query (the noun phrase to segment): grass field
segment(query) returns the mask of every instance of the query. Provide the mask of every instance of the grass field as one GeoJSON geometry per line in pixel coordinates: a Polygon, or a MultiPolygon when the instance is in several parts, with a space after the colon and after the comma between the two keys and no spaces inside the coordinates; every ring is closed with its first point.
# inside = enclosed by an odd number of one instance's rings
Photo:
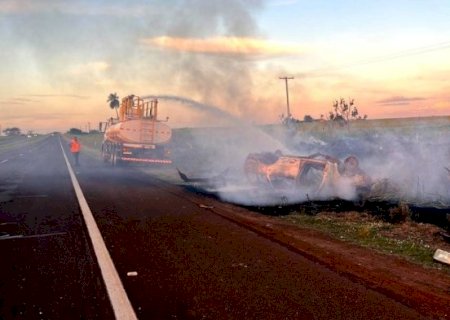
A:
{"type": "Polygon", "coordinates": [[[0,151],[5,151],[21,146],[26,145],[30,145],[43,139],[45,139],[46,135],[40,135],[36,136],[29,137],[25,136],[0,136],[0,151]]]}
{"type": "Polygon", "coordinates": [[[323,212],[316,215],[309,215],[302,212],[294,212],[289,215],[278,218],[284,220],[299,226],[309,228],[323,232],[331,236],[336,239],[352,243],[387,254],[399,256],[418,264],[428,267],[444,270],[450,274],[450,267],[433,261],[433,254],[438,249],[446,250],[450,252],[450,244],[446,243],[439,235],[441,229],[433,225],[419,223],[408,221],[396,224],[385,222],[363,212],[347,212],[343,213],[327,212],[323,212]]]}

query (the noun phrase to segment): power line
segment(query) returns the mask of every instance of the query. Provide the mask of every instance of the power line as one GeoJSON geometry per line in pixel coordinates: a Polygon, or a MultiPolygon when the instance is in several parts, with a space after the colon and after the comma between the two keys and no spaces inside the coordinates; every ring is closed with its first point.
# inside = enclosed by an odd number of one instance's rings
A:
{"type": "Polygon", "coordinates": [[[450,48],[450,42],[445,42],[438,44],[424,47],[411,49],[388,55],[380,57],[364,60],[356,63],[360,64],[364,64],[373,63],[391,60],[416,55],[422,54],[426,53],[440,50],[450,48]]]}
{"type": "Polygon", "coordinates": [[[293,77],[279,77],[279,79],[284,80],[285,80],[286,91],[287,107],[287,118],[290,118],[291,116],[289,103],[289,99],[288,84],[288,80],[291,80],[295,78],[293,77]]]}
{"type": "Polygon", "coordinates": [[[382,56],[367,59],[354,62],[354,63],[345,64],[338,66],[326,68],[319,68],[311,70],[307,73],[316,73],[337,70],[376,63],[387,61],[403,58],[416,55],[425,54],[431,52],[443,50],[450,48],[450,41],[447,41],[436,44],[417,48],[414,48],[382,56]]]}

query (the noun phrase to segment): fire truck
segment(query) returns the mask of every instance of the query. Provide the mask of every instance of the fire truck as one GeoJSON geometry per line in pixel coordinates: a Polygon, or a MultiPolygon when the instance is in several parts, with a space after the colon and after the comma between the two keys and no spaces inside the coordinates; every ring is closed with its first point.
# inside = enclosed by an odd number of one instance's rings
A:
{"type": "Polygon", "coordinates": [[[168,146],[172,136],[172,129],[166,124],[168,117],[164,122],[158,119],[158,99],[144,99],[134,95],[130,95],[122,99],[118,112],[118,119],[111,118],[106,122],[100,124],[100,129],[104,134],[104,139],[102,145],[102,157],[105,162],[114,165],[129,163],[160,164],[166,165],[172,163],[168,146]]]}

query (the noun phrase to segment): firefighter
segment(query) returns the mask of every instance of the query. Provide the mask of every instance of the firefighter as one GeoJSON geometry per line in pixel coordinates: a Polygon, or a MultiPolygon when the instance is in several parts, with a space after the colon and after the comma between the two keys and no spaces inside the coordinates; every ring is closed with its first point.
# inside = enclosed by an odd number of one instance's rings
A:
{"type": "Polygon", "coordinates": [[[80,154],[81,145],[77,137],[73,137],[70,143],[70,150],[73,155],[75,162],[75,166],[79,166],[79,152],[80,154]]]}

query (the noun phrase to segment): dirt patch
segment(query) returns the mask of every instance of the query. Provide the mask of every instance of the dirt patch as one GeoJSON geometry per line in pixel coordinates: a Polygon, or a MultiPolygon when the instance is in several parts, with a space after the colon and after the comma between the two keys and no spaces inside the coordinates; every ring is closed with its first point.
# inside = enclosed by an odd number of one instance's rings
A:
{"type": "Polygon", "coordinates": [[[436,226],[429,224],[417,223],[408,221],[401,224],[393,225],[391,229],[383,230],[381,234],[388,237],[400,240],[413,240],[424,244],[434,249],[438,248],[446,251],[450,251],[450,243],[443,238],[444,231],[440,228],[436,226]]]}

